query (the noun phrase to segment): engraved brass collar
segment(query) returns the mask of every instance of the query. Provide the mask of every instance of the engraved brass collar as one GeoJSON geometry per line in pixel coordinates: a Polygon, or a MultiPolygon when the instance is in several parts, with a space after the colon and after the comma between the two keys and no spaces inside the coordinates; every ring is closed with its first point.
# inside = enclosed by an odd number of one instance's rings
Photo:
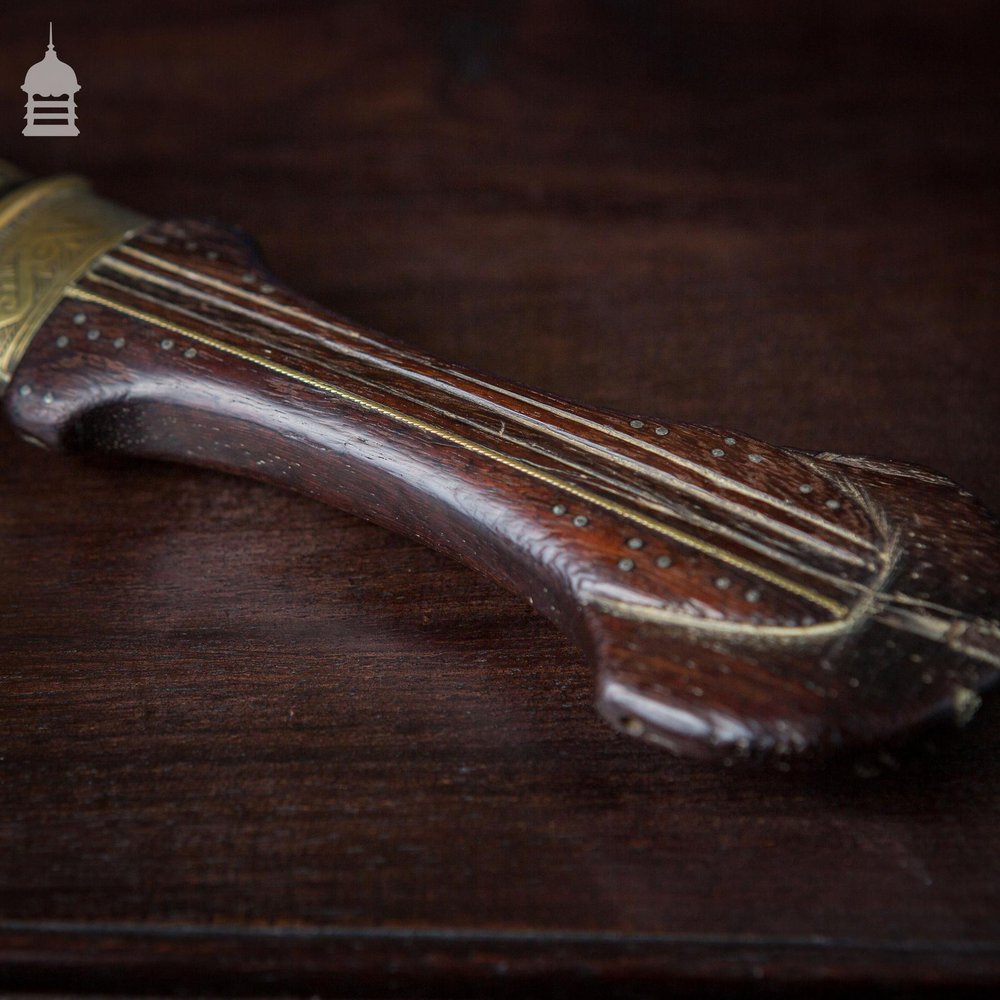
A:
{"type": "Polygon", "coordinates": [[[28,182],[16,187],[0,201],[0,393],[10,380],[30,341],[63,296],[68,286],[100,257],[149,220],[95,196],[83,179],[68,176],[28,182]]]}

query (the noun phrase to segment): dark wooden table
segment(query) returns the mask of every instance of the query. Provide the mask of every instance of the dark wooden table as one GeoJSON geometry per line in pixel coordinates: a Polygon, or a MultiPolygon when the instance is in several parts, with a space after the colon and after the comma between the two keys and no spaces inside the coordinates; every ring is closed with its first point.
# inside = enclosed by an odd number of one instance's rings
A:
{"type": "MultiPolygon", "coordinates": [[[[988,703],[963,733],[942,736],[875,774],[843,765],[804,775],[697,767],[610,732],[593,714],[591,679],[568,642],[526,607],[460,566],[387,532],[288,494],[192,469],[43,454],[0,429],[0,984],[7,991],[366,995],[751,993],[984,992],[1000,982],[1000,710],[988,703]]],[[[1000,151],[997,41],[991,4],[601,3],[53,3],[5,9],[0,84],[2,155],[39,174],[69,169],[90,175],[107,195],[154,216],[217,215],[257,234],[273,267],[315,298],[425,349],[596,404],[740,428],[781,444],[905,459],[943,471],[1000,511],[998,350],[1000,151]],[[22,75],[43,53],[50,16],[59,55],[78,72],[79,139],[23,139],[22,75]]]]}

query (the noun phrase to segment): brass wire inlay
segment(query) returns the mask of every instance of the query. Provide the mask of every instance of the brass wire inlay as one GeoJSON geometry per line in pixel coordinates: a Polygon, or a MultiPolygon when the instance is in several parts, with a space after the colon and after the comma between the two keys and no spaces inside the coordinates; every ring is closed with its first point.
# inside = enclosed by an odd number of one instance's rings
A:
{"type": "Polygon", "coordinates": [[[223,352],[314,389],[425,432],[518,471],[600,508],[755,576],[823,608],[838,619],[849,613],[847,607],[817,592],[723,549],[606,498],[462,436],[323,380],[311,376],[190,328],[92,291],[74,285],[64,291],[67,297],[100,305],[223,352]]]}

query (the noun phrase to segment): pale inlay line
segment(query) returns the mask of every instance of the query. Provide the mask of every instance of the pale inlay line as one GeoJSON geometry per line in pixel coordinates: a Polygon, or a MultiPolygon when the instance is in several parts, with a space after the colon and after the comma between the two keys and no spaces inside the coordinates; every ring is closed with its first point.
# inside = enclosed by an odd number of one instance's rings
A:
{"type": "Polygon", "coordinates": [[[767,582],[823,608],[836,617],[842,617],[848,613],[847,607],[822,594],[720,548],[576,485],[537,469],[531,465],[395,409],[197,331],[72,284],[67,290],[67,297],[100,305],[231,355],[269,371],[405,425],[425,432],[510,468],[603,510],[616,515],[767,582]]]}
{"type": "Polygon", "coordinates": [[[751,641],[771,639],[780,643],[827,639],[846,635],[858,627],[867,616],[892,628],[932,640],[972,659],[998,666],[1000,657],[982,645],[965,640],[967,635],[996,635],[1000,627],[993,621],[971,618],[952,608],[937,606],[936,610],[948,617],[942,618],[926,610],[910,611],[901,606],[908,600],[905,595],[882,591],[891,576],[899,551],[899,541],[897,537],[890,542],[890,556],[876,579],[868,586],[856,585],[860,595],[846,616],[834,621],[792,626],[769,625],[720,619],[702,619],[670,607],[660,607],[609,597],[596,590],[584,595],[585,601],[616,617],[655,624],[682,631],[691,630],[751,641]]]}
{"type": "MultiPolygon", "coordinates": [[[[578,465],[565,456],[550,452],[532,443],[506,434],[504,440],[540,454],[576,471],[600,480],[623,499],[638,503],[663,515],[677,518],[724,536],[758,552],[766,557],[832,583],[840,589],[852,589],[849,582],[820,570],[760,541],[685,508],[676,510],[652,499],[635,486],[601,473],[595,468],[578,465]]],[[[864,560],[855,555],[741,505],[730,505],[736,509],[729,511],[748,521],[755,521],[827,556],[865,568],[869,568],[864,560]]],[[[155,298],[131,286],[122,284],[93,273],[88,276],[88,281],[113,288],[118,291],[169,309],[195,321],[208,322],[208,318],[178,304],[155,298]]],[[[394,388],[392,392],[398,397],[446,418],[495,436],[495,429],[394,388]]],[[[388,391],[385,385],[364,378],[357,374],[337,371],[338,376],[377,390],[388,391]]],[[[116,262],[116,267],[145,281],[149,272],[116,262]]],[[[711,505],[729,510],[729,502],[706,492],[711,505]]],[[[248,336],[244,331],[230,329],[213,319],[211,324],[235,336],[248,336]]],[[[189,292],[185,286],[159,279],[151,283],[189,292]]],[[[300,333],[298,328],[267,317],[273,324],[300,333]]],[[[265,320],[254,311],[244,310],[258,322],[265,320]]],[[[194,297],[218,301],[215,297],[194,292],[194,297]]],[[[368,355],[359,351],[356,356],[362,360],[368,360],[368,355]]],[[[684,481],[669,477],[668,485],[684,481]]],[[[355,354],[335,345],[337,352],[355,354]]],[[[334,372],[327,363],[317,366],[334,372]]],[[[702,497],[701,487],[691,487],[702,497]]],[[[640,472],[650,467],[636,466],[640,472]]],[[[602,448],[597,454],[607,455],[602,448]]]]}
{"type": "MultiPolygon", "coordinates": [[[[820,580],[855,597],[872,594],[870,586],[825,571],[792,555],[685,508],[675,509],[648,497],[634,485],[624,483],[594,469],[576,464],[563,455],[552,453],[532,443],[503,434],[504,440],[550,459],[565,467],[599,480],[606,489],[623,501],[637,503],[661,516],[672,517],[720,535],[773,561],[781,563],[803,574],[820,580]]],[[[229,328],[217,320],[191,311],[175,303],[163,301],[128,285],[124,285],[92,273],[88,280],[171,310],[193,320],[211,325],[233,336],[248,336],[244,331],[229,328]]],[[[398,398],[435,414],[487,433],[496,434],[495,430],[469,417],[464,417],[393,387],[392,391],[398,398]]],[[[354,373],[336,372],[339,378],[379,391],[388,391],[385,385],[354,373]]],[[[534,469],[553,474],[557,472],[535,463],[530,463],[534,469]]],[[[183,288],[171,282],[162,282],[170,287],[183,288]]],[[[142,269],[130,268],[144,275],[142,269]]]]}
{"type": "MultiPolygon", "coordinates": [[[[868,548],[877,548],[873,543],[854,532],[809,511],[787,506],[782,500],[650,442],[581,416],[563,408],[554,406],[456,370],[451,365],[443,365],[441,369],[452,376],[500,393],[545,410],[655,454],[690,470],[729,490],[742,493],[868,548]]],[[[305,310],[285,304],[241,286],[205,275],[195,270],[162,259],[131,246],[121,245],[116,250],[153,265],[248,300],[275,311],[283,312],[370,346],[405,359],[406,355],[392,346],[335,321],[323,319],[305,310]]],[[[427,377],[403,366],[397,370],[416,378],[427,377]]],[[[110,256],[105,262],[123,263],[110,256]]],[[[189,286],[179,285],[180,290],[190,291],[189,286]]],[[[473,395],[474,400],[481,401],[481,396],[473,395]]],[[[462,391],[461,387],[452,385],[455,390],[462,391]]]]}
{"type": "MultiPolygon", "coordinates": [[[[680,492],[684,492],[743,519],[753,521],[830,557],[865,567],[865,560],[840,547],[663,470],[631,458],[550,423],[503,405],[453,383],[445,382],[384,358],[327,339],[320,342],[326,347],[424,383],[442,391],[444,387],[481,407],[491,409],[613,463],[624,466],[641,475],[655,479],[680,492]]],[[[880,551],[877,545],[849,530],[682,457],[611,427],[474,377],[461,374],[448,367],[447,372],[452,376],[508,396],[590,428],[600,433],[613,436],[694,472],[721,487],[759,500],[876,553],[880,551]]],[[[239,287],[162,260],[131,247],[119,247],[122,252],[276,311],[286,313],[404,358],[403,354],[384,344],[334,322],[322,320],[304,311],[239,287]]],[[[141,280],[156,284],[301,335],[309,333],[300,327],[261,314],[260,310],[247,308],[119,260],[109,255],[99,263],[141,280]]]]}
{"type": "Polygon", "coordinates": [[[834,621],[792,625],[766,625],[761,623],[734,621],[723,618],[712,619],[696,617],[677,608],[651,605],[609,597],[596,587],[584,596],[584,601],[600,608],[613,616],[631,620],[649,622],[676,629],[695,629],[723,635],[794,640],[822,638],[845,634],[853,629],[876,608],[888,599],[882,589],[893,573],[899,553],[898,537],[889,542],[888,557],[870,586],[859,587],[860,595],[855,601],[847,614],[834,621]]]}

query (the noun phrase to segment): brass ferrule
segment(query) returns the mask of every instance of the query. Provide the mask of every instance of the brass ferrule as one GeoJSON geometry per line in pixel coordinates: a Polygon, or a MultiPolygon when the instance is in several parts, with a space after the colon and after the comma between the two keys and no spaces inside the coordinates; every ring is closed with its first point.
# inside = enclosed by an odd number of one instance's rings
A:
{"type": "Polygon", "coordinates": [[[40,180],[27,180],[21,172],[0,160],[0,342],[0,393],[10,380],[30,341],[72,284],[104,254],[148,222],[146,218],[95,196],[86,181],[69,175],[40,180]]]}

